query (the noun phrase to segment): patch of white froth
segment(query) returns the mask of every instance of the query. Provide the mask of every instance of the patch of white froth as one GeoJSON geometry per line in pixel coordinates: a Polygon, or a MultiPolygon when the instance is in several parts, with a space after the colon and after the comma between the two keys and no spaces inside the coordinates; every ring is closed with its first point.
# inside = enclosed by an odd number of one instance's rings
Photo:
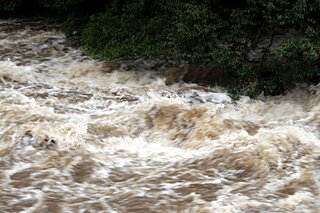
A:
{"type": "Polygon", "coordinates": [[[162,76],[157,75],[152,71],[141,71],[129,70],[131,71],[116,70],[110,73],[106,73],[101,70],[97,64],[91,64],[86,62],[84,63],[74,63],[69,65],[69,68],[67,68],[67,75],[70,82],[76,85],[77,84],[87,85],[87,87],[94,88],[109,88],[118,87],[122,85],[126,87],[145,86],[143,85],[154,86],[165,86],[165,80],[162,76]]]}
{"type": "Polygon", "coordinates": [[[87,132],[88,116],[78,115],[78,116],[73,114],[67,117],[65,115],[65,119],[58,124],[55,128],[50,128],[48,132],[47,133],[48,135],[52,135],[53,138],[59,142],[59,148],[64,149],[75,148],[85,144],[86,142],[86,137],[88,133],[87,132]]]}
{"type": "MultiPolygon", "coordinates": [[[[199,157],[207,152],[198,153],[200,151],[192,150],[187,150],[179,148],[167,146],[156,141],[149,141],[144,137],[139,137],[135,138],[129,137],[112,137],[107,139],[103,142],[103,146],[97,146],[90,144],[86,144],[85,150],[86,149],[93,153],[97,153],[100,158],[104,158],[100,155],[115,154],[120,151],[124,151],[126,153],[132,154],[140,159],[151,159],[155,162],[178,162],[183,159],[189,159],[193,157],[199,157]]],[[[119,159],[112,164],[121,166],[121,162],[127,161],[128,159],[119,159]]]]}
{"type": "Polygon", "coordinates": [[[222,93],[206,92],[195,90],[191,90],[187,92],[182,94],[182,97],[186,99],[186,100],[195,99],[200,101],[203,103],[217,103],[215,104],[224,103],[231,103],[232,100],[231,99],[228,95],[227,93],[222,93]]]}
{"type": "Polygon", "coordinates": [[[12,79],[10,80],[21,82],[21,83],[34,82],[36,78],[35,78],[34,74],[35,75],[33,68],[30,66],[17,66],[16,63],[9,59],[5,61],[0,61],[0,80],[2,80],[4,82],[8,81],[5,79],[12,79]]]}
{"type": "Polygon", "coordinates": [[[305,213],[309,212],[313,212],[314,209],[317,208],[319,209],[320,206],[318,202],[316,202],[313,198],[313,194],[309,192],[305,191],[298,191],[298,192],[292,195],[290,195],[286,198],[280,199],[276,204],[276,206],[281,207],[279,208],[284,209],[290,211],[294,210],[297,212],[305,212],[305,213]]]}

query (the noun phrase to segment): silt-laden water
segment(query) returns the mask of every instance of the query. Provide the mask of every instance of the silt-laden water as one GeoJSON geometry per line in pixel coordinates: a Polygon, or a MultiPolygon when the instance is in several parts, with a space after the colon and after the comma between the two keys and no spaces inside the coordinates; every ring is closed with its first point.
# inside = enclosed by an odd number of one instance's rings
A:
{"type": "Polygon", "coordinates": [[[161,72],[137,69],[106,71],[103,63],[87,57],[80,51],[69,46],[58,26],[40,21],[0,20],[0,212],[173,212],[299,212],[320,212],[320,86],[298,89],[279,97],[263,97],[257,100],[244,97],[234,104],[223,89],[201,87],[194,84],[178,84],[167,86],[161,72]]]}

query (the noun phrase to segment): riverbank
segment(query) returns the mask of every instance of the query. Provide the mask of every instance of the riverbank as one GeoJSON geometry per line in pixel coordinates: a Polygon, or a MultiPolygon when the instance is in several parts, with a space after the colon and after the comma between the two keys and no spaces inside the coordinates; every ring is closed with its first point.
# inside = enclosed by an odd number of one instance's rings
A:
{"type": "Polygon", "coordinates": [[[164,73],[173,80],[167,83],[181,80],[214,86],[219,85],[227,88],[230,94],[235,98],[245,95],[255,97],[263,93],[267,95],[277,95],[284,94],[302,84],[315,85],[319,83],[320,77],[320,46],[319,42],[320,30],[319,20],[320,6],[317,0],[304,1],[298,0],[288,2],[284,0],[278,1],[216,1],[196,2],[191,0],[185,1],[170,1],[166,0],[154,1],[97,1],[93,2],[86,0],[59,0],[50,1],[42,0],[12,1],[5,0],[0,6],[0,11],[13,14],[29,14],[46,11],[64,21],[63,29],[67,36],[70,43],[80,46],[94,58],[107,61],[126,57],[141,58],[147,61],[151,59],[174,65],[174,68],[164,73]]]}

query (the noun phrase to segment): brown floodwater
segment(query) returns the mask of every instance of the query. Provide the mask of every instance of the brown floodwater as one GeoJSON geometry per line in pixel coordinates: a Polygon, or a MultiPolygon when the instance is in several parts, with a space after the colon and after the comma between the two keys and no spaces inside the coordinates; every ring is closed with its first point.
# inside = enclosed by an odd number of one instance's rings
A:
{"type": "Polygon", "coordinates": [[[10,19],[0,21],[0,212],[186,212],[216,212],[220,213],[247,212],[320,212],[320,86],[296,89],[283,96],[254,98],[242,97],[238,102],[232,102],[224,89],[217,87],[212,88],[182,83],[167,86],[161,72],[136,68],[105,71],[103,63],[87,56],[78,49],[72,48],[66,43],[64,35],[55,24],[43,21],[10,19]]]}

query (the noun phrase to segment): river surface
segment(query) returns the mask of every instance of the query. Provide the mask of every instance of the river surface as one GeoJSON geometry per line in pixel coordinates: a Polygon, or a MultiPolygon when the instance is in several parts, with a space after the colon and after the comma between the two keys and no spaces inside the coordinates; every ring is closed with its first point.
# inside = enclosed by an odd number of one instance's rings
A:
{"type": "Polygon", "coordinates": [[[167,86],[161,72],[135,69],[107,71],[103,63],[92,59],[66,43],[64,35],[55,24],[38,21],[0,20],[0,212],[156,212],[216,212],[220,213],[247,212],[320,212],[320,86],[297,89],[283,96],[273,97],[262,97],[258,100],[243,97],[234,103],[224,90],[183,83],[167,86]]]}

